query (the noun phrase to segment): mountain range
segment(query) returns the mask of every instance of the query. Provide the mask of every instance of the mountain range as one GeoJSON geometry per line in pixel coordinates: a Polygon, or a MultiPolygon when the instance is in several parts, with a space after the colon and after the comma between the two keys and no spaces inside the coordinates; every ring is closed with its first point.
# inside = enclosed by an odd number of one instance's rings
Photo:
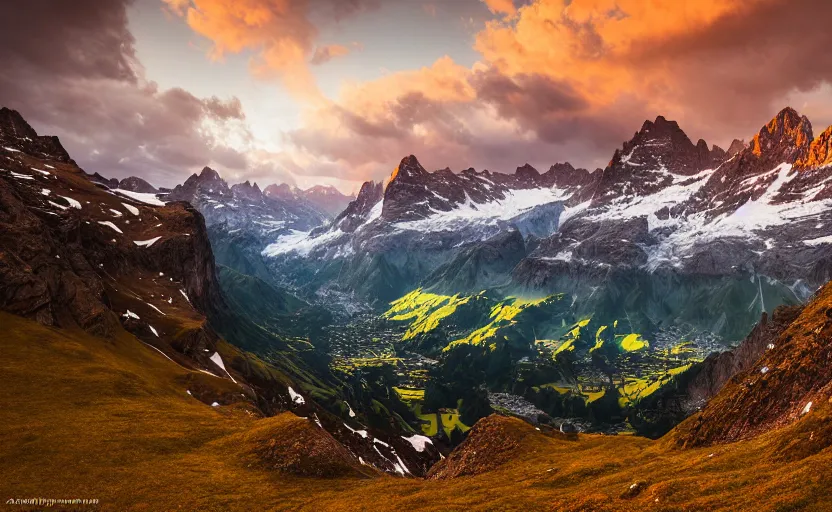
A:
{"type": "Polygon", "coordinates": [[[615,151],[607,168],[590,171],[559,163],[542,173],[527,164],[513,172],[425,170],[414,155],[404,157],[386,182],[366,182],[354,199],[322,186],[304,191],[285,185],[234,184],[207,167],[172,189],[157,187],[136,176],[119,181],[83,171],[55,137],[39,136],[17,111],[0,109],[0,312],[4,396],[1,463],[9,497],[89,493],[113,509],[211,508],[425,509],[738,510],[757,502],[772,510],[821,510],[830,501],[828,477],[815,468],[829,463],[829,353],[832,168],[832,127],[815,138],[809,120],[787,107],[745,142],[736,139],[727,150],[690,140],[676,123],[658,116],[615,151]]]}

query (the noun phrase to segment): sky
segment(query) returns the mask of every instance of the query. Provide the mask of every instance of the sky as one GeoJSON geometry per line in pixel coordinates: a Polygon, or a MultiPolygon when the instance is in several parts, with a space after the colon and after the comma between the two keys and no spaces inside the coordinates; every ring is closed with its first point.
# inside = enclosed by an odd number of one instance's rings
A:
{"type": "Polygon", "coordinates": [[[832,123],[832,34],[825,25],[832,16],[832,2],[820,0],[134,0],[31,0],[0,3],[0,105],[18,110],[40,134],[56,134],[82,169],[112,177],[141,176],[157,186],[173,186],[208,165],[232,182],[289,183],[303,188],[330,183],[346,193],[355,192],[363,181],[385,179],[403,157],[413,153],[427,169],[485,169],[508,172],[528,162],[542,171],[559,161],[591,169],[605,166],[614,151],[646,121],[660,115],[676,120],[694,142],[699,138],[726,148],[734,138],[748,139],[787,104],[810,118],[816,135],[832,123]]]}

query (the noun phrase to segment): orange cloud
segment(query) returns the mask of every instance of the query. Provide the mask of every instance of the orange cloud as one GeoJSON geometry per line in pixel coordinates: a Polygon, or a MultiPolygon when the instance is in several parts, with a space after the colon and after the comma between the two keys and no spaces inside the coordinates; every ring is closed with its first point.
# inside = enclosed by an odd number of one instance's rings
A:
{"type": "MultiPolygon", "coordinates": [[[[661,114],[679,121],[692,138],[707,137],[710,143],[724,143],[753,132],[790,98],[832,82],[832,36],[823,23],[832,16],[832,3],[809,0],[679,0],[664,2],[637,0],[534,0],[517,7],[512,0],[482,0],[493,13],[503,15],[485,24],[475,37],[474,47],[482,58],[472,66],[461,66],[447,56],[422,69],[396,72],[372,81],[344,84],[336,102],[321,99],[305,110],[302,127],[286,136],[291,148],[283,156],[295,162],[294,172],[336,174],[351,178],[379,177],[404,154],[415,153],[427,164],[507,168],[511,161],[576,159],[583,165],[604,165],[614,149],[647,119],[661,114]]],[[[316,46],[317,29],[306,16],[310,3],[336,0],[165,0],[174,11],[182,14],[194,30],[212,40],[216,59],[229,52],[254,51],[254,71],[279,74],[288,86],[303,93],[313,89],[307,63],[325,61],[346,51],[342,46],[316,46]]],[[[355,5],[363,0],[353,0],[338,5],[355,5]]]]}
{"type": "Polygon", "coordinates": [[[502,14],[513,15],[516,13],[516,9],[513,0],[482,0],[493,14],[502,14]]]}
{"type": "Polygon", "coordinates": [[[193,31],[212,42],[210,57],[218,60],[230,53],[252,52],[251,67],[254,74],[261,77],[278,76],[290,92],[303,99],[322,101],[321,94],[307,65],[310,59],[324,61],[347,52],[347,47],[335,45],[319,48],[321,53],[313,52],[318,31],[309,18],[309,11],[313,9],[334,21],[363,8],[364,1],[340,2],[336,0],[163,0],[173,12],[183,17],[193,31]]]}
{"type": "Polygon", "coordinates": [[[418,153],[428,164],[493,166],[528,159],[578,159],[578,165],[604,165],[614,149],[647,119],[662,114],[678,120],[693,138],[707,137],[711,143],[723,143],[752,132],[783,105],[793,88],[809,90],[832,79],[832,58],[826,50],[832,41],[820,20],[832,13],[832,3],[821,6],[814,0],[680,0],[673,2],[646,2],[642,0],[539,0],[515,9],[512,2],[488,0],[489,9],[512,16],[488,22],[475,38],[475,47],[483,58],[471,68],[459,65],[447,56],[425,69],[395,73],[370,82],[346,84],[337,102],[306,114],[305,124],[291,139],[306,156],[309,167],[316,159],[357,179],[363,173],[378,177],[403,154],[418,153]]]}

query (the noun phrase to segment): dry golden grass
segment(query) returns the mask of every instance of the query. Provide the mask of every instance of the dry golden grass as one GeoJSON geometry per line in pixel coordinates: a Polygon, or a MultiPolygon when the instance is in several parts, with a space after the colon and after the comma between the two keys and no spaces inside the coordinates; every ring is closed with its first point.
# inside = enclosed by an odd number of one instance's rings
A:
{"type": "MultiPolygon", "coordinates": [[[[261,420],[234,406],[212,408],[187,395],[183,384],[188,373],[124,332],[111,342],[78,333],[47,328],[0,312],[0,390],[0,498],[98,498],[101,510],[128,511],[192,510],[209,511],[248,510],[392,510],[709,511],[751,511],[832,510],[830,491],[832,452],[805,448],[810,431],[829,424],[829,404],[823,404],[795,425],[750,441],[681,451],[668,442],[632,437],[581,435],[575,441],[537,431],[516,419],[501,419],[503,431],[519,439],[502,463],[482,474],[435,481],[389,477],[344,476],[336,478],[301,477],[269,468],[252,455],[252,448],[297,430],[297,419],[286,416],[261,420]],[[630,499],[620,497],[636,482],[641,482],[642,491],[630,499]]],[[[0,505],[5,510],[28,510],[23,507],[0,505]]]]}

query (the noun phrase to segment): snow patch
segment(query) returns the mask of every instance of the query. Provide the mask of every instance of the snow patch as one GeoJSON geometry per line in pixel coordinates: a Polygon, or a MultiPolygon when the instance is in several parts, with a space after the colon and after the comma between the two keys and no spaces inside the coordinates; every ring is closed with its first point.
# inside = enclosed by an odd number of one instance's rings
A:
{"type": "Polygon", "coordinates": [[[98,221],[99,224],[110,227],[111,228],[117,232],[123,234],[123,232],[120,228],[110,221],[98,221]]]}
{"type": "Polygon", "coordinates": [[[82,206],[80,202],[72,198],[65,196],[58,196],[61,197],[69,203],[71,207],[78,209],[82,209],[82,206]]]}
{"type": "Polygon", "coordinates": [[[135,216],[139,216],[140,212],[138,208],[129,204],[122,202],[121,204],[131,213],[135,216]]]}
{"type": "Polygon", "coordinates": [[[263,255],[272,257],[284,254],[295,253],[304,257],[308,256],[311,251],[320,246],[336,240],[345,234],[341,229],[334,229],[330,231],[314,237],[310,237],[310,232],[306,232],[293,230],[288,234],[281,236],[273,243],[267,246],[262,252],[263,255]]]}
{"type": "Polygon", "coordinates": [[[140,318],[139,316],[128,309],[125,314],[121,315],[124,317],[129,319],[131,318],[139,320],[140,318]]]}
{"type": "Polygon", "coordinates": [[[15,171],[7,171],[15,178],[25,180],[34,180],[34,177],[14,172],[15,171]]]}
{"type": "Polygon", "coordinates": [[[151,246],[160,239],[161,239],[161,236],[151,239],[143,241],[134,241],[134,242],[137,246],[144,247],[149,247],[151,246]]]}
{"type": "Polygon", "coordinates": [[[808,240],[804,240],[803,243],[810,246],[817,246],[827,244],[832,244],[832,235],[826,236],[808,240]]]}
{"type": "Polygon", "coordinates": [[[363,438],[368,438],[368,434],[367,430],[357,430],[352,428],[344,422],[344,426],[350,431],[354,434],[356,434],[362,437],[363,438]]]}
{"type": "Polygon", "coordinates": [[[236,383],[236,381],[227,370],[221,357],[218,352],[214,352],[214,353],[210,358],[211,362],[212,361],[223,370],[234,383],[236,383]]]}
{"type": "Polygon", "coordinates": [[[427,444],[432,445],[432,440],[425,436],[416,434],[409,437],[402,436],[402,438],[410,443],[417,452],[423,452],[427,444]]]}
{"type": "Polygon", "coordinates": [[[159,308],[154,305],[150,303],[146,302],[147,305],[155,310],[164,316],[168,316],[163,312],[159,309],[159,308]]]}
{"type": "Polygon", "coordinates": [[[288,390],[292,402],[298,405],[302,405],[306,403],[304,397],[294,391],[294,389],[290,386],[289,385],[288,390]]]}
{"type": "Polygon", "coordinates": [[[153,326],[148,325],[148,326],[154,335],[158,338],[159,336],[158,332],[156,330],[153,326]]]}

